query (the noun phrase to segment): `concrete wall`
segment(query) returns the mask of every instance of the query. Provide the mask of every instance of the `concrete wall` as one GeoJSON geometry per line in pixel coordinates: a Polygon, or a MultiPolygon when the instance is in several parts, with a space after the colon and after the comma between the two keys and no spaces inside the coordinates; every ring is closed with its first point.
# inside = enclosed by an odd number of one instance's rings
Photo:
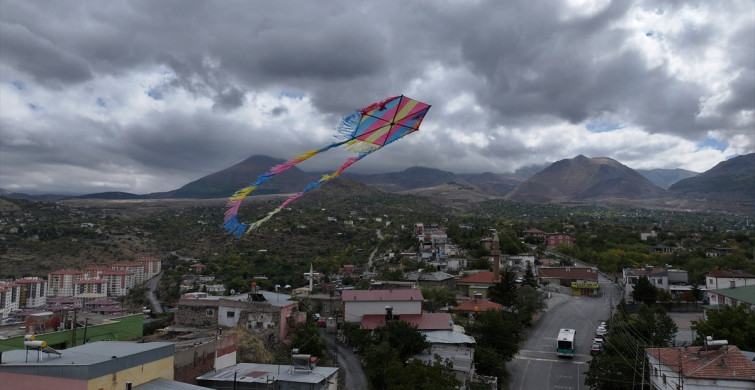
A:
{"type": "MultiPolygon", "coordinates": [[[[136,314],[123,317],[113,318],[112,323],[88,326],[86,330],[86,335],[87,343],[106,340],[120,341],[133,340],[143,337],[143,314],[136,314]]],[[[67,330],[37,335],[37,340],[42,340],[47,341],[48,345],[54,348],[59,349],[69,348],[74,346],[73,334],[71,328],[67,330]]],[[[0,341],[0,351],[5,351],[19,349],[23,349],[24,335],[0,341]]],[[[76,335],[75,346],[84,344],[84,335],[85,333],[83,328],[76,328],[76,335]]]]}
{"type": "Polygon", "coordinates": [[[174,360],[174,374],[175,380],[186,383],[197,384],[196,378],[215,369],[215,340],[176,352],[174,360]]]}

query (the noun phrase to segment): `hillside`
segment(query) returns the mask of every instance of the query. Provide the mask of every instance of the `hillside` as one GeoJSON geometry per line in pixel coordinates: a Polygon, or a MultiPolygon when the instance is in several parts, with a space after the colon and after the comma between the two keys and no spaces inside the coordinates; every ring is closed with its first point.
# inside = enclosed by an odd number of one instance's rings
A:
{"type": "Polygon", "coordinates": [[[581,155],[571,159],[561,160],[541,171],[512,190],[505,198],[509,200],[536,203],[583,201],[598,201],[620,199],[653,199],[665,196],[665,191],[653,184],[647,179],[631,169],[610,158],[605,157],[589,158],[581,155]]]}
{"type": "MultiPolygon", "coordinates": [[[[285,162],[284,160],[276,159],[266,156],[255,155],[233,166],[203,177],[185,185],[172,193],[170,198],[199,198],[199,199],[228,197],[236,191],[256,181],[258,176],[266,172],[273,166],[285,162]]],[[[318,180],[319,176],[301,171],[298,167],[294,167],[273,178],[264,186],[255,191],[255,195],[297,192],[309,183],[318,180]]]]}
{"type": "Polygon", "coordinates": [[[718,164],[709,170],[694,177],[682,180],[672,185],[669,189],[675,195],[687,198],[701,198],[713,201],[728,202],[755,202],[755,153],[736,157],[718,164]]]}

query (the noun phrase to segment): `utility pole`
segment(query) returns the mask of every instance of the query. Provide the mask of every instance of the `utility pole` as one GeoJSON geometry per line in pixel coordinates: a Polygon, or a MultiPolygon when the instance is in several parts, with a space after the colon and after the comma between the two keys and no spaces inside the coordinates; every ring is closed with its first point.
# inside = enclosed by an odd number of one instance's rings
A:
{"type": "Polygon", "coordinates": [[[77,315],[78,307],[74,309],[74,313],[71,326],[72,328],[72,340],[71,347],[76,346],[76,327],[77,315]]]}

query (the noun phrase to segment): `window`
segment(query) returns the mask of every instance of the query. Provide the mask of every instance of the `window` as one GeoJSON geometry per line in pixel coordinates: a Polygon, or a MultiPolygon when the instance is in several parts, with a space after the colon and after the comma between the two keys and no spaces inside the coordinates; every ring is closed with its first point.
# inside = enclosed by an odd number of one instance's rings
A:
{"type": "Polygon", "coordinates": [[[665,386],[666,383],[666,375],[664,374],[662,374],[662,381],[665,386]]]}
{"type": "Polygon", "coordinates": [[[658,375],[658,369],[654,367],[653,369],[654,371],[654,376],[657,377],[658,375]]]}
{"type": "Polygon", "coordinates": [[[214,310],[212,309],[207,309],[206,312],[206,316],[210,317],[214,315],[214,310]]]}
{"type": "Polygon", "coordinates": [[[235,318],[235,312],[233,311],[227,311],[227,318],[235,318]]]}

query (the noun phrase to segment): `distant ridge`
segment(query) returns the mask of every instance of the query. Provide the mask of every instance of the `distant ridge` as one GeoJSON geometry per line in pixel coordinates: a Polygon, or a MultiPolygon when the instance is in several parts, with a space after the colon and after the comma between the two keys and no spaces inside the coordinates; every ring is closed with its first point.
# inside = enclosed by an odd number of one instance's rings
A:
{"type": "Polygon", "coordinates": [[[678,168],[676,169],[658,169],[642,170],[638,169],[635,171],[648,179],[654,184],[662,188],[667,189],[672,185],[678,181],[698,175],[700,173],[678,168]]]}
{"type": "Polygon", "coordinates": [[[592,201],[618,199],[650,199],[663,197],[666,192],[632,169],[612,159],[605,157],[588,158],[582,155],[573,158],[562,160],[552,164],[518,186],[506,195],[506,199],[523,202],[538,203],[581,201],[592,201]]]}
{"type": "MultiPolygon", "coordinates": [[[[176,190],[171,194],[170,198],[197,198],[201,199],[230,197],[235,191],[256,181],[258,176],[265,173],[273,166],[285,162],[285,160],[259,155],[255,155],[239,163],[230,167],[203,177],[176,190]]],[[[254,194],[258,195],[297,192],[309,183],[318,180],[319,176],[301,171],[298,167],[294,167],[271,179],[265,186],[255,190],[254,194]]]]}
{"type": "Polygon", "coordinates": [[[672,185],[668,190],[676,195],[688,198],[702,198],[715,201],[736,202],[755,202],[755,153],[739,156],[720,163],[709,170],[696,176],[682,180],[672,185]]]}

